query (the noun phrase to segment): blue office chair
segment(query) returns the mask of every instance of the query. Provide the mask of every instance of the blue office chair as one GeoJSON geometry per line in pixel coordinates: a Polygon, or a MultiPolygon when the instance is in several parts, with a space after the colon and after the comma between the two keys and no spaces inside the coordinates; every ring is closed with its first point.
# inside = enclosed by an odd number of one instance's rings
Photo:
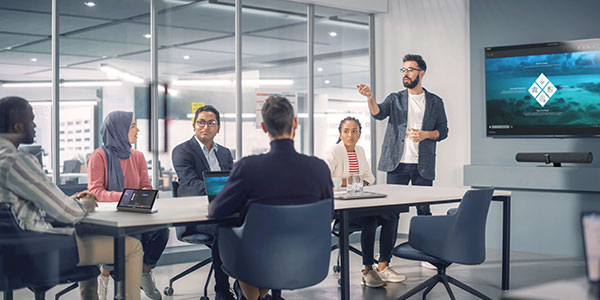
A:
{"type": "Polygon", "coordinates": [[[77,249],[62,246],[73,242],[71,236],[40,233],[21,230],[8,207],[5,203],[0,203],[0,247],[2,255],[0,265],[6,266],[3,271],[7,272],[2,279],[3,291],[7,293],[8,299],[12,298],[12,290],[23,287],[27,287],[34,292],[36,300],[44,299],[46,291],[58,284],[72,283],[71,285],[58,293],[56,299],[77,287],[77,282],[97,277],[100,273],[97,266],[70,267],[66,268],[61,265],[61,259],[71,260],[77,256],[77,249]]]}
{"type": "Polygon", "coordinates": [[[411,219],[409,235],[409,241],[394,248],[393,254],[398,257],[421,261],[427,261],[437,267],[437,274],[404,294],[398,300],[408,298],[424,289],[423,300],[439,281],[444,285],[451,299],[456,299],[450,288],[449,282],[482,299],[491,300],[490,298],[450,276],[446,275],[446,269],[453,263],[472,265],[481,264],[485,259],[485,228],[487,216],[494,188],[476,190],[470,190],[466,192],[458,208],[450,211],[444,216],[416,216],[411,219]]]}
{"type": "MultiPolygon", "coordinates": [[[[340,229],[340,225],[338,221],[336,221],[331,232],[334,236],[338,238],[338,242],[331,246],[331,252],[339,248],[340,229]]],[[[348,226],[348,236],[356,232],[361,232],[361,227],[358,225],[350,222],[348,226]]],[[[340,260],[340,256],[338,252],[336,265],[332,267],[334,273],[338,273],[341,271],[340,260]]],[[[362,257],[362,252],[349,244],[349,250],[354,253],[361,257],[362,257]]],[[[378,262],[374,259],[373,263],[375,264],[378,262]]],[[[341,278],[339,281],[341,282],[341,278]]]]}
{"type": "Polygon", "coordinates": [[[219,237],[218,241],[224,270],[227,274],[236,279],[254,286],[273,290],[274,297],[279,297],[280,291],[284,289],[290,290],[303,288],[317,284],[327,277],[329,265],[331,241],[332,200],[328,199],[307,204],[295,205],[269,205],[254,203],[249,206],[243,224],[239,227],[233,227],[223,226],[219,227],[219,237]],[[272,259],[277,256],[277,260],[272,259]]]}
{"type": "MultiPolygon", "coordinates": [[[[173,283],[177,280],[191,273],[208,264],[211,264],[207,279],[204,288],[204,294],[199,300],[210,300],[207,295],[208,287],[213,270],[212,263],[212,256],[209,255],[209,257],[194,265],[178,274],[169,280],[169,286],[165,287],[164,294],[168,296],[172,296],[174,292],[173,287],[173,283]]],[[[212,244],[214,239],[212,235],[210,235],[199,233],[193,231],[194,225],[191,225],[190,228],[192,233],[188,233],[188,226],[180,226],[176,227],[176,231],[177,239],[180,241],[193,244],[203,244],[212,250],[212,244]]],[[[176,181],[172,181],[172,195],[174,198],[178,197],[177,190],[180,184],[176,181]]]]}

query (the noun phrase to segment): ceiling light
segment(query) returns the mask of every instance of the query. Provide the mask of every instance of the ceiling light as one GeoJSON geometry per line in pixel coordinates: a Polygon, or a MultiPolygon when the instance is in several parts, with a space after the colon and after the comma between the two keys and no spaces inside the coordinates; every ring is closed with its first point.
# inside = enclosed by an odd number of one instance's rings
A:
{"type": "Polygon", "coordinates": [[[30,61],[35,62],[39,61],[38,60],[37,58],[31,58],[30,61]]]}
{"type": "Polygon", "coordinates": [[[126,81],[132,82],[135,83],[143,83],[144,79],[141,77],[115,67],[108,64],[101,64],[100,69],[106,73],[109,78],[120,78],[126,81]]]}
{"type": "MultiPolygon", "coordinates": [[[[74,80],[70,81],[62,81],[59,86],[66,87],[87,87],[110,86],[119,86],[123,84],[119,81],[101,80],[74,80]]],[[[7,88],[12,88],[35,87],[52,87],[52,81],[23,81],[21,82],[6,82],[2,83],[2,87],[7,88]]]]}
{"type": "MultiPolygon", "coordinates": [[[[196,80],[177,80],[173,81],[173,86],[235,86],[235,81],[227,79],[198,79],[196,80]]],[[[250,79],[246,80],[242,80],[242,86],[259,86],[263,85],[268,86],[280,86],[293,85],[294,81],[290,79],[262,79],[258,80],[254,79],[250,79]]]]}
{"type": "Polygon", "coordinates": [[[330,80],[325,80],[324,83],[326,84],[330,84],[330,80]]]}
{"type": "Polygon", "coordinates": [[[147,33],[143,35],[144,38],[149,39],[151,38],[151,34],[147,33]]]}
{"type": "Polygon", "coordinates": [[[328,33],[330,34],[329,35],[332,37],[336,37],[337,35],[337,33],[333,31],[328,33]]]}
{"type": "Polygon", "coordinates": [[[88,6],[89,7],[93,7],[97,4],[95,2],[91,1],[87,1],[83,3],[85,4],[84,5],[88,6]]]}
{"type": "Polygon", "coordinates": [[[317,70],[318,72],[322,72],[323,70],[323,68],[322,67],[318,67],[317,70]]]}
{"type": "Polygon", "coordinates": [[[186,55],[184,56],[183,57],[184,60],[189,60],[190,58],[190,56],[188,55],[186,55]]]}

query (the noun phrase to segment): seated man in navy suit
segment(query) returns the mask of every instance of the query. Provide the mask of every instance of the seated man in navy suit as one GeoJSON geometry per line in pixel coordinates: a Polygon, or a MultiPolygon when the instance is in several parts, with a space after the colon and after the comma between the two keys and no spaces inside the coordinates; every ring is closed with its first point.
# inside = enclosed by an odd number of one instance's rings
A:
{"type": "MultiPolygon", "coordinates": [[[[234,167],[227,183],[216,198],[209,205],[209,217],[216,218],[223,218],[239,211],[242,219],[249,205],[254,202],[263,204],[276,205],[283,205],[304,204],[326,199],[333,199],[333,185],[327,164],[318,158],[304,155],[296,152],[293,140],[297,126],[297,120],[294,116],[293,108],[286,98],[270,96],[265,102],[262,109],[263,120],[262,127],[271,139],[269,153],[249,156],[240,160],[234,167]]],[[[239,293],[239,286],[247,300],[257,300],[265,297],[268,291],[251,286],[243,282],[236,282],[235,288],[239,298],[243,299],[239,293]]],[[[268,225],[268,220],[264,222],[268,225]]]]}
{"type": "MultiPolygon", "coordinates": [[[[213,106],[207,105],[196,109],[193,125],[195,135],[189,140],[175,147],[172,153],[172,161],[179,180],[179,187],[176,194],[180,197],[206,195],[203,176],[203,171],[224,171],[231,170],[233,163],[233,158],[229,149],[214,142],[214,138],[220,129],[220,114],[213,106]]],[[[217,244],[214,241],[212,251],[215,281],[215,300],[235,300],[230,290],[228,277],[222,270],[217,244]]],[[[207,225],[187,226],[179,238],[191,234],[200,233],[216,235],[217,225],[211,224],[207,225]]]]}

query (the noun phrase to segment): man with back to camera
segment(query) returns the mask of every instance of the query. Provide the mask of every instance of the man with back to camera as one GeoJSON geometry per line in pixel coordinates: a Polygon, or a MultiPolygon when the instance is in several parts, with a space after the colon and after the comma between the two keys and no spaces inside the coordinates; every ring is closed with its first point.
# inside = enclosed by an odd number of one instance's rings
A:
{"type": "MultiPolygon", "coordinates": [[[[49,181],[35,157],[30,154],[16,151],[20,144],[30,144],[34,142],[35,131],[34,114],[31,106],[25,99],[18,97],[5,97],[0,100],[0,202],[8,205],[14,218],[22,231],[19,235],[25,236],[37,234],[63,234],[73,236],[72,245],[67,245],[61,251],[57,274],[73,269],[77,266],[105,264],[113,264],[113,237],[75,234],[73,226],[89,213],[94,211],[96,204],[96,196],[86,191],[79,193],[70,199],[53,183],[49,181]],[[69,226],[65,227],[56,227],[47,220],[52,219],[69,226]]],[[[140,299],[140,287],[142,268],[142,245],[136,238],[125,237],[125,265],[126,299],[140,299]]],[[[79,283],[81,299],[98,299],[96,277],[79,283]]]]}
{"type": "MultiPolygon", "coordinates": [[[[325,199],[333,199],[333,185],[327,163],[315,157],[311,157],[298,153],[294,148],[294,137],[297,126],[297,121],[290,103],[286,98],[271,96],[265,102],[262,109],[263,121],[262,128],[270,137],[270,152],[263,154],[245,157],[235,164],[227,183],[216,198],[208,205],[209,217],[218,219],[239,212],[242,221],[250,203],[259,203],[271,205],[289,205],[310,203],[325,199]]],[[[245,283],[236,281],[234,287],[239,299],[255,300],[264,298],[268,291],[251,286],[245,283]]]]}
{"type": "MultiPolygon", "coordinates": [[[[217,109],[210,105],[206,105],[196,110],[193,122],[194,135],[191,139],[176,146],[172,152],[172,162],[178,177],[179,185],[177,192],[178,197],[207,195],[202,172],[207,171],[228,171],[234,166],[231,151],[227,148],[214,142],[214,138],[220,129],[220,115],[217,109]]],[[[219,254],[216,236],[218,227],[215,223],[205,225],[194,225],[186,226],[184,231],[177,229],[178,238],[197,233],[213,235],[213,247],[211,251],[213,263],[215,282],[215,300],[236,300],[230,290],[229,279],[221,267],[222,263],[219,254]]]]}
{"type": "MultiPolygon", "coordinates": [[[[444,140],[448,134],[447,120],[442,99],[422,87],[422,79],[425,75],[427,65],[420,55],[406,54],[403,59],[403,66],[400,70],[403,76],[403,84],[406,89],[396,93],[391,93],[381,104],[377,104],[369,87],[363,83],[357,86],[359,93],[367,98],[370,113],[377,120],[389,119],[384,138],[378,170],[387,172],[387,183],[407,185],[432,186],[435,175],[435,155],[437,142],[444,140]]],[[[430,205],[417,205],[417,215],[431,215],[430,205]]],[[[426,267],[432,268],[425,263],[421,264],[426,267]]]]}

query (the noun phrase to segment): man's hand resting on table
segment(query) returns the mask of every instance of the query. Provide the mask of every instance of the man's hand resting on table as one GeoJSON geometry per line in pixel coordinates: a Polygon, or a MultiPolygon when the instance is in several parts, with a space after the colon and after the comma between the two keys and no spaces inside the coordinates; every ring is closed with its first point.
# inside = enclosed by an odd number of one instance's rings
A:
{"type": "Polygon", "coordinates": [[[96,207],[98,206],[97,201],[96,195],[86,190],[75,194],[70,197],[72,198],[76,198],[85,205],[85,206],[87,213],[89,213],[94,212],[96,207]]]}

